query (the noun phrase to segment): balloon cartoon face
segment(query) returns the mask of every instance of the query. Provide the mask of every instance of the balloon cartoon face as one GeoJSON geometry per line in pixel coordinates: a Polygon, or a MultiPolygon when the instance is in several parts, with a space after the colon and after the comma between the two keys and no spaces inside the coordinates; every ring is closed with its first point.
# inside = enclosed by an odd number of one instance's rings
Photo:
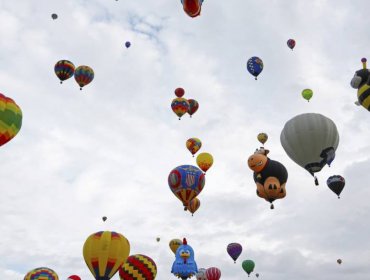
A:
{"type": "Polygon", "coordinates": [[[265,155],[257,153],[255,153],[248,158],[248,164],[249,168],[255,172],[259,172],[263,170],[266,165],[268,159],[265,155]]]}
{"type": "Polygon", "coordinates": [[[194,259],[194,252],[191,246],[187,245],[187,241],[184,237],[183,244],[177,249],[175,257],[176,258],[172,266],[171,273],[172,273],[176,276],[182,279],[186,279],[191,277],[194,275],[198,272],[197,265],[194,259]]]}

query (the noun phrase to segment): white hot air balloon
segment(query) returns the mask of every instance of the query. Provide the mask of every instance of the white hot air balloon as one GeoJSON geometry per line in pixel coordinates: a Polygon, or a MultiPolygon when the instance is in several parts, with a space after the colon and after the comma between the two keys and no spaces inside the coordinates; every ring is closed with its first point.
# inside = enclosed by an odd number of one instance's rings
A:
{"type": "Polygon", "coordinates": [[[196,279],[199,280],[207,280],[206,273],[206,269],[204,268],[200,268],[196,274],[196,279]]]}
{"type": "MultiPolygon", "coordinates": [[[[314,173],[318,172],[327,164],[330,166],[335,157],[335,152],[338,146],[339,140],[338,130],[334,122],[330,119],[320,114],[314,113],[307,113],[298,115],[288,121],[285,125],[281,133],[280,138],[281,144],[289,157],[296,163],[307,170],[314,177],[314,173]]],[[[318,185],[317,179],[315,176],[315,184],[318,185]]]]}

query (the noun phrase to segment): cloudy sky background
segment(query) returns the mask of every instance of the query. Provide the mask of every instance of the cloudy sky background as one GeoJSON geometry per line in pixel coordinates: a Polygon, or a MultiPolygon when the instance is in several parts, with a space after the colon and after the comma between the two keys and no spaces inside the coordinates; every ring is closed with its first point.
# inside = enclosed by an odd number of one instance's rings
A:
{"type": "Polygon", "coordinates": [[[370,274],[370,218],[369,191],[370,145],[369,112],[354,105],[357,92],[348,85],[354,73],[361,68],[360,58],[370,56],[368,1],[314,0],[283,1],[271,0],[204,1],[201,17],[193,19],[184,14],[179,0],[136,1],[92,0],[2,0],[0,4],[0,92],[14,99],[23,111],[23,125],[18,135],[1,149],[0,222],[0,279],[19,280],[34,267],[47,266],[56,271],[62,280],[75,273],[85,280],[93,278],[82,257],[82,247],[88,235],[101,230],[114,230],[126,236],[131,244],[131,254],[141,253],[152,257],[158,265],[157,280],[176,279],[170,272],[174,257],[168,246],[170,239],[186,237],[195,250],[198,267],[220,267],[223,280],[245,279],[246,275],[240,265],[244,259],[253,259],[261,279],[366,280],[370,274]],[[286,121],[299,114],[307,112],[322,113],[336,123],[340,136],[336,159],[330,168],[326,167],[318,174],[320,186],[316,187],[311,176],[288,157],[280,144],[280,133],[286,121]],[[166,184],[168,175],[175,166],[196,163],[184,145],[189,137],[199,137],[203,144],[201,151],[213,153],[215,164],[207,173],[205,188],[199,196],[201,207],[192,218],[166,184]],[[275,203],[275,210],[270,210],[267,202],[256,196],[252,172],[247,165],[247,159],[259,145],[256,136],[261,130],[269,134],[267,145],[272,159],[282,162],[288,168],[287,197],[275,203]],[[62,59],[71,60],[76,66],[89,65],[95,70],[95,80],[81,91],[73,79],[60,84],[53,70],[55,62],[62,59]],[[197,99],[201,106],[191,119],[186,115],[180,122],[170,108],[176,86],[186,89],[185,98],[197,99]],[[346,178],[346,186],[339,201],[326,185],[327,176],[339,174],[346,178]],[[250,56],[261,56],[265,67],[257,82],[246,70],[246,62],[250,56]],[[245,248],[236,265],[225,251],[229,242],[240,242],[245,248]],[[309,103],[300,96],[303,88],[311,88],[315,94],[309,103]],[[290,37],[298,43],[293,52],[285,45],[290,37]],[[124,48],[125,41],[132,41],[131,49],[124,48]],[[59,19],[52,21],[51,13],[58,13],[59,19]],[[100,218],[105,215],[109,218],[104,224],[100,218]],[[344,261],[340,267],[336,262],[339,257],[344,261]]]}

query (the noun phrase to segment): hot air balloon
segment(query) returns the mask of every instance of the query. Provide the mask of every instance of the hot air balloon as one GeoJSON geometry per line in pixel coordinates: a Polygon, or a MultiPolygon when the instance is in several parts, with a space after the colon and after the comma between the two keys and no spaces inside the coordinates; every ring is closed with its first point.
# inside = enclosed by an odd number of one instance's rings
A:
{"type": "Polygon", "coordinates": [[[187,99],[179,97],[172,100],[171,107],[173,111],[179,118],[179,121],[183,115],[188,112],[190,105],[187,99]]]}
{"type": "Polygon", "coordinates": [[[176,88],[175,91],[175,95],[180,98],[181,97],[183,97],[185,93],[185,90],[182,88],[176,88]]]}
{"type": "Polygon", "coordinates": [[[175,256],[175,260],[172,266],[171,273],[180,278],[183,280],[190,278],[198,272],[197,265],[195,259],[194,251],[192,247],[191,246],[187,244],[187,240],[184,238],[183,240],[183,244],[179,246],[179,247],[176,252],[175,256]]]}
{"type": "Polygon", "coordinates": [[[202,153],[198,155],[196,159],[197,164],[202,171],[207,172],[207,171],[213,164],[213,158],[211,154],[207,153],[202,153]]]}
{"type": "Polygon", "coordinates": [[[309,101],[312,97],[313,95],[313,91],[310,89],[304,89],[302,92],[302,97],[308,101],[309,103],[309,101]]]}
{"type": "Polygon", "coordinates": [[[359,104],[369,111],[370,111],[370,72],[366,65],[367,59],[362,57],[361,61],[363,65],[363,68],[355,72],[355,74],[350,83],[353,88],[358,90],[357,93],[357,99],[359,104]]]}
{"type": "Polygon", "coordinates": [[[56,20],[58,17],[57,13],[56,15],[54,12],[51,16],[53,20],[56,20]]]}
{"type": "Polygon", "coordinates": [[[244,260],[242,263],[242,267],[244,270],[248,275],[249,278],[251,272],[253,272],[255,265],[255,263],[251,260],[244,260]]]}
{"type": "Polygon", "coordinates": [[[125,42],[125,47],[128,48],[131,46],[131,43],[128,41],[125,42]]]}
{"type": "Polygon", "coordinates": [[[262,148],[258,149],[260,150],[256,150],[254,154],[249,157],[248,161],[248,165],[250,169],[254,171],[253,177],[257,187],[257,195],[262,198],[271,203],[271,209],[274,209],[273,202],[274,200],[283,198],[286,196],[286,192],[285,185],[287,181],[288,177],[288,173],[285,167],[280,162],[272,160],[266,156],[269,151],[262,148]]]}
{"type": "Polygon", "coordinates": [[[235,264],[237,259],[239,257],[242,252],[242,248],[241,244],[237,243],[229,243],[227,247],[227,252],[234,261],[235,264]]]}
{"type": "Polygon", "coordinates": [[[341,258],[340,260],[339,258],[337,261],[338,264],[341,264],[342,262],[341,258]]]}
{"type": "Polygon", "coordinates": [[[287,42],[288,47],[292,50],[293,50],[294,46],[295,48],[296,43],[294,39],[289,39],[287,42]]]}
{"type": "Polygon", "coordinates": [[[158,243],[160,241],[160,237],[157,237],[156,240],[158,243]]]}
{"type": "Polygon", "coordinates": [[[197,167],[190,165],[183,165],[177,167],[171,171],[168,177],[168,183],[171,190],[178,199],[182,201],[185,210],[187,210],[188,205],[190,201],[198,195],[202,190],[205,184],[205,177],[203,173],[197,167]]]}
{"type": "Polygon", "coordinates": [[[73,76],[75,72],[75,68],[74,64],[70,61],[66,60],[60,60],[55,64],[54,69],[56,75],[60,80],[61,85],[63,81],[68,79],[72,77],[73,76]]]}
{"type": "Polygon", "coordinates": [[[130,246],[129,242],[122,234],[108,231],[100,231],[89,236],[85,242],[83,248],[83,256],[88,267],[96,280],[107,280],[111,279],[126,260],[129,255],[130,250],[130,246]]]}
{"type": "Polygon", "coordinates": [[[179,246],[182,245],[182,241],[179,239],[173,239],[169,242],[169,246],[171,250],[175,255],[176,253],[176,252],[179,246]]]}
{"type": "Polygon", "coordinates": [[[80,280],[82,279],[78,276],[76,275],[72,275],[68,277],[67,280],[80,280]]]}
{"type": "Polygon", "coordinates": [[[192,214],[192,217],[194,213],[199,209],[200,205],[200,200],[198,198],[194,198],[189,202],[188,209],[192,214]]]}
{"type": "Polygon", "coordinates": [[[0,93],[0,146],[5,144],[15,137],[21,128],[22,124],[22,112],[19,106],[15,102],[14,100],[0,93]]]}
{"type": "Polygon", "coordinates": [[[257,80],[257,76],[262,72],[264,66],[263,65],[263,61],[258,57],[251,57],[247,62],[247,68],[248,72],[254,76],[255,78],[255,80],[257,80]]]}
{"type": "Polygon", "coordinates": [[[49,268],[45,267],[38,267],[40,268],[36,268],[30,271],[25,275],[24,280],[57,280],[59,279],[57,274],[56,273],[56,272],[49,268]]]}
{"type": "Polygon", "coordinates": [[[268,139],[268,135],[265,133],[259,133],[257,137],[258,140],[263,146],[265,142],[266,143],[268,139]]]}
{"type": "Polygon", "coordinates": [[[82,88],[90,83],[94,78],[94,72],[92,68],[88,66],[80,66],[76,68],[74,76],[76,81],[80,87],[80,90],[82,90],[82,88]]]}
{"type": "Polygon", "coordinates": [[[197,273],[196,274],[196,279],[199,280],[207,280],[206,275],[206,269],[204,268],[199,268],[197,273]]]}
{"type": "Polygon", "coordinates": [[[189,105],[188,113],[190,116],[191,118],[193,114],[197,111],[199,107],[199,103],[196,100],[192,99],[188,99],[189,105]]]}
{"type": "Polygon", "coordinates": [[[314,173],[319,172],[326,164],[330,166],[335,157],[335,152],[339,143],[339,137],[337,128],[334,122],[330,119],[320,114],[312,113],[307,113],[305,114],[297,115],[286,123],[280,135],[280,140],[283,147],[288,156],[296,163],[307,170],[311,175],[315,177],[315,184],[318,185],[317,179],[314,175],[314,173]]]}
{"type": "Polygon", "coordinates": [[[338,175],[332,175],[334,176],[330,176],[327,180],[327,184],[330,189],[338,196],[338,200],[340,198],[340,194],[342,191],[345,185],[345,180],[342,176],[338,175]]]}
{"type": "Polygon", "coordinates": [[[108,219],[107,218],[106,216],[103,216],[102,219],[104,222],[108,219]]]}
{"type": "Polygon", "coordinates": [[[198,152],[202,145],[201,140],[197,138],[191,138],[186,141],[186,146],[189,151],[190,151],[194,158],[194,154],[196,154],[198,152]]]}
{"type": "Polygon", "coordinates": [[[219,268],[215,267],[211,267],[206,270],[206,276],[207,280],[219,280],[221,276],[221,270],[219,268]]]}
{"type": "Polygon", "coordinates": [[[256,273],[256,277],[258,278],[259,277],[259,273],[256,273]]]}
{"type": "Polygon", "coordinates": [[[181,2],[183,6],[183,8],[186,14],[191,17],[196,17],[200,15],[202,4],[204,0],[181,0],[181,2]]]}
{"type": "Polygon", "coordinates": [[[157,272],[157,267],[154,261],[150,257],[139,254],[129,256],[125,262],[119,270],[119,275],[121,280],[155,280],[157,272]]]}

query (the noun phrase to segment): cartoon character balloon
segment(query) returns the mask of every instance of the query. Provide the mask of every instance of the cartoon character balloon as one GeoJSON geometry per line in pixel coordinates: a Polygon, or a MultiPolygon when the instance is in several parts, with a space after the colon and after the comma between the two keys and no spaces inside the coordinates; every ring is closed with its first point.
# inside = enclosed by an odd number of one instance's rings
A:
{"type": "Polygon", "coordinates": [[[61,60],[57,62],[54,67],[54,71],[56,75],[60,80],[61,85],[63,82],[64,81],[70,78],[74,75],[75,71],[75,67],[74,65],[71,61],[67,60],[61,60]]]}
{"type": "Polygon", "coordinates": [[[312,97],[313,95],[313,91],[310,89],[304,89],[302,92],[302,97],[308,101],[309,103],[309,101],[312,97]]]}
{"type": "Polygon", "coordinates": [[[202,5],[204,0],[181,0],[181,2],[183,6],[183,8],[186,14],[191,17],[196,17],[200,15],[202,5]]]}
{"type": "Polygon", "coordinates": [[[40,268],[36,268],[30,271],[25,275],[24,280],[57,280],[59,279],[57,274],[56,273],[56,272],[49,268],[45,267],[38,267],[40,268]]]}
{"type": "Polygon", "coordinates": [[[76,68],[74,76],[76,81],[80,87],[80,90],[82,90],[82,88],[90,83],[91,83],[94,78],[94,72],[92,68],[88,66],[84,66],[84,65],[76,68]]]}
{"type": "Polygon", "coordinates": [[[209,168],[213,165],[213,157],[211,154],[204,152],[199,154],[196,159],[197,164],[202,171],[207,172],[209,168]]]}
{"type": "Polygon", "coordinates": [[[367,59],[362,57],[361,61],[363,65],[363,68],[355,72],[355,74],[350,83],[353,88],[358,90],[357,93],[357,99],[359,104],[369,111],[370,111],[370,72],[366,65],[367,61],[367,59]]]}
{"type": "Polygon", "coordinates": [[[206,270],[206,276],[207,280],[219,280],[221,276],[221,270],[219,268],[215,267],[211,267],[206,270]]]}
{"type": "Polygon", "coordinates": [[[199,107],[199,103],[196,100],[192,99],[188,99],[189,105],[188,113],[190,116],[191,118],[193,114],[197,111],[199,107]]]}
{"type": "Polygon", "coordinates": [[[198,272],[197,265],[194,258],[194,251],[191,246],[187,245],[187,241],[184,237],[183,242],[183,243],[177,250],[175,256],[175,260],[172,266],[171,273],[172,273],[179,278],[183,280],[190,278],[196,274],[198,272]]]}
{"type": "Polygon", "coordinates": [[[187,99],[180,97],[176,97],[178,98],[173,99],[171,105],[171,107],[173,111],[179,118],[179,121],[183,115],[188,112],[190,105],[187,99]]]}
{"type": "Polygon", "coordinates": [[[295,40],[293,39],[289,39],[287,42],[288,47],[292,50],[293,50],[296,44],[295,40]]]}
{"type": "Polygon", "coordinates": [[[179,239],[173,239],[169,242],[169,246],[171,250],[175,255],[176,253],[176,252],[179,246],[182,245],[182,241],[179,239]]]}
{"type": "Polygon", "coordinates": [[[207,280],[206,275],[206,269],[204,268],[199,268],[197,273],[196,274],[196,279],[199,280],[207,280]]]}
{"type": "Polygon", "coordinates": [[[274,209],[273,201],[286,197],[286,192],[285,185],[287,181],[288,177],[288,173],[285,167],[280,162],[272,160],[266,156],[269,151],[261,148],[248,158],[248,165],[250,169],[254,171],[253,177],[257,187],[257,195],[262,198],[271,203],[271,209],[274,209]]]}
{"type": "Polygon", "coordinates": [[[334,122],[330,119],[320,114],[312,113],[306,113],[304,114],[298,115],[286,122],[280,136],[280,141],[287,155],[296,163],[307,170],[315,179],[315,184],[318,185],[318,180],[313,174],[320,171],[326,165],[330,165],[333,161],[335,157],[335,152],[339,143],[339,137],[337,128],[334,122]]]}
{"type": "Polygon", "coordinates": [[[234,261],[235,264],[238,257],[239,257],[242,252],[242,245],[238,243],[229,243],[227,247],[227,252],[234,261]]]}
{"type": "Polygon", "coordinates": [[[340,195],[345,185],[345,180],[342,176],[338,175],[332,175],[334,176],[330,176],[327,180],[327,184],[330,189],[338,196],[338,200],[340,197],[340,195]]]}
{"type": "Polygon", "coordinates": [[[197,138],[191,138],[186,141],[186,146],[187,148],[193,156],[194,158],[194,154],[196,154],[199,150],[201,148],[202,144],[201,140],[197,138]]]}
{"type": "Polygon", "coordinates": [[[252,273],[254,269],[255,265],[255,263],[251,260],[244,260],[242,263],[242,267],[244,270],[248,275],[249,278],[250,274],[251,273],[252,273]]]}
{"type": "Polygon", "coordinates": [[[76,275],[72,275],[68,277],[67,280],[80,280],[82,279],[78,276],[76,275]]]}
{"type": "Polygon", "coordinates": [[[189,202],[188,209],[192,214],[192,217],[194,213],[199,209],[200,205],[200,200],[198,198],[194,198],[189,202]]]}
{"type": "Polygon", "coordinates": [[[125,262],[119,270],[119,275],[121,280],[155,280],[157,272],[157,267],[154,261],[150,257],[139,254],[129,256],[125,262]]]}
{"type": "Polygon", "coordinates": [[[14,100],[0,93],[0,147],[7,143],[11,140],[17,135],[21,128],[22,124],[22,112],[19,106],[15,102],[14,100]]]}
{"type": "Polygon", "coordinates": [[[197,167],[190,165],[183,165],[177,167],[171,171],[168,177],[168,183],[171,190],[174,194],[183,204],[186,211],[190,201],[194,198],[203,190],[205,183],[205,177],[203,173],[197,167]]]}
{"type": "Polygon", "coordinates": [[[247,62],[247,69],[249,73],[255,77],[255,80],[257,80],[258,75],[262,72],[264,65],[263,66],[263,61],[258,57],[251,57],[247,62]]]}
{"type": "Polygon", "coordinates": [[[108,231],[100,231],[89,236],[85,242],[83,248],[83,256],[88,267],[96,280],[107,280],[111,279],[126,260],[129,255],[130,250],[130,246],[129,242],[122,234],[108,231]]]}

